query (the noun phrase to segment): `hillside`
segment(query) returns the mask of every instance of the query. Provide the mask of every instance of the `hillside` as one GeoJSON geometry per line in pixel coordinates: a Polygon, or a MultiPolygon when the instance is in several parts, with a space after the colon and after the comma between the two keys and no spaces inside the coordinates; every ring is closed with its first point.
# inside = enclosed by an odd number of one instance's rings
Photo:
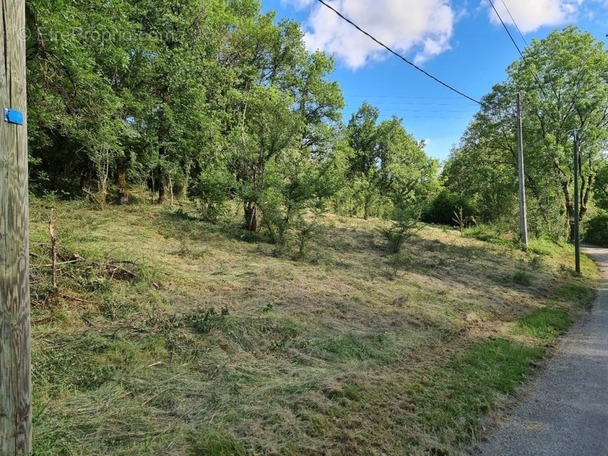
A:
{"type": "Polygon", "coordinates": [[[235,221],[209,225],[190,216],[189,208],[135,205],[95,210],[82,203],[38,199],[31,206],[35,455],[241,455],[455,454],[482,435],[481,419],[503,408],[556,338],[589,304],[596,268],[586,257],[583,262],[584,279],[571,275],[571,248],[537,240],[525,253],[503,238],[486,243],[468,236],[489,236],[481,228],[461,235],[458,231],[427,225],[397,255],[388,254],[378,228],[382,222],[326,215],[317,238],[301,260],[275,254],[275,248],[258,235],[235,228],[235,221]],[[51,207],[55,207],[55,220],[59,249],[58,294],[52,296],[48,225],[51,207]]]}

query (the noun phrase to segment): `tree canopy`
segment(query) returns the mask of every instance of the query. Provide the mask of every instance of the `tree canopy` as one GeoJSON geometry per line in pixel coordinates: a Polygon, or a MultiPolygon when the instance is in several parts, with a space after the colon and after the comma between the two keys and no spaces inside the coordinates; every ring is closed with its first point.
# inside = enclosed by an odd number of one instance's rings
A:
{"type": "Polygon", "coordinates": [[[396,118],[377,124],[380,112],[366,104],[359,115],[368,118],[370,131],[357,131],[357,118],[346,128],[342,123],[343,96],[339,85],[330,79],[334,60],[321,52],[306,51],[302,31],[296,21],[276,20],[273,12],[263,13],[258,0],[165,0],[48,2],[33,0],[27,6],[31,163],[33,188],[38,191],[59,191],[71,195],[86,193],[100,202],[129,199],[129,189],[145,186],[160,203],[171,197],[198,199],[202,216],[214,221],[222,214],[227,201],[241,201],[245,228],[255,232],[265,226],[279,242],[294,223],[302,225],[306,213],[324,210],[348,188],[359,189],[346,196],[355,213],[368,216],[372,206],[360,193],[378,194],[373,214],[390,216],[396,206],[418,204],[426,197],[422,189],[433,185],[436,166],[396,118]]]}
{"type": "Polygon", "coordinates": [[[590,34],[572,27],[550,33],[546,39],[533,41],[526,49],[522,58],[508,67],[508,80],[498,85],[484,98],[482,107],[466,131],[459,146],[452,153],[444,172],[449,188],[475,198],[486,221],[513,217],[517,203],[517,150],[514,105],[516,92],[521,92],[523,99],[523,131],[526,171],[526,184],[529,190],[532,227],[537,233],[548,233],[558,235],[567,231],[573,222],[574,213],[573,178],[573,143],[576,137],[580,147],[580,174],[582,185],[580,196],[581,219],[586,215],[596,181],[596,176],[604,162],[603,153],[606,149],[608,138],[608,54],[603,45],[590,34]]]}

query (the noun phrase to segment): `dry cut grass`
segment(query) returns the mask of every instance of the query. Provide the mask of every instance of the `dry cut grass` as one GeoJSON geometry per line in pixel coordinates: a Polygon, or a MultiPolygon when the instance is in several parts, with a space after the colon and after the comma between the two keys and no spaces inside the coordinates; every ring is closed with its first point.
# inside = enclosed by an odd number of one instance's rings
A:
{"type": "MultiPolygon", "coordinates": [[[[32,204],[32,264],[34,338],[35,444],[37,455],[347,455],[456,454],[479,437],[482,417],[502,407],[554,339],[579,314],[591,298],[589,279],[578,278],[569,273],[570,248],[539,240],[528,253],[504,243],[489,243],[461,236],[457,231],[427,226],[397,255],[388,254],[377,228],[380,223],[328,215],[304,259],[295,261],[258,237],[240,230],[232,220],[214,226],[189,217],[187,211],[145,206],[116,207],[97,212],[80,203],[61,203],[39,200],[32,204]],[[51,204],[55,205],[60,254],[59,294],[51,295],[46,223],[51,204]]],[[[585,276],[597,278],[593,264],[585,258],[585,276]]]]}

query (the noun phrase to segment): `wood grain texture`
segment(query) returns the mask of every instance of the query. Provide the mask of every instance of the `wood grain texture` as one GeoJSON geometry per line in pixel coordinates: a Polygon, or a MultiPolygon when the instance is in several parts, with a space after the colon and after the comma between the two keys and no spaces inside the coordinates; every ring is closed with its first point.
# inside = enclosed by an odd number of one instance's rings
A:
{"type": "MultiPolygon", "coordinates": [[[[32,446],[31,414],[30,307],[29,281],[28,179],[27,118],[22,125],[15,125],[0,121],[0,456],[30,454],[32,446]]],[[[0,109],[14,108],[26,114],[25,47],[25,0],[0,0],[1,7],[0,16],[0,109]]]]}

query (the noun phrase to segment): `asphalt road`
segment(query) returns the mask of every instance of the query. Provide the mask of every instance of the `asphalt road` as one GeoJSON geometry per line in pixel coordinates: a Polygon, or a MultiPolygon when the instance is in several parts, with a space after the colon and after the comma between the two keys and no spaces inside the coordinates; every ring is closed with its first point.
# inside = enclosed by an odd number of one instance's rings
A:
{"type": "Polygon", "coordinates": [[[561,344],[554,358],[550,360],[545,371],[541,374],[529,395],[500,428],[490,435],[488,440],[470,452],[475,455],[500,456],[608,456],[608,248],[585,247],[585,251],[599,263],[604,275],[604,281],[592,310],[585,318],[572,328],[561,344]]]}

